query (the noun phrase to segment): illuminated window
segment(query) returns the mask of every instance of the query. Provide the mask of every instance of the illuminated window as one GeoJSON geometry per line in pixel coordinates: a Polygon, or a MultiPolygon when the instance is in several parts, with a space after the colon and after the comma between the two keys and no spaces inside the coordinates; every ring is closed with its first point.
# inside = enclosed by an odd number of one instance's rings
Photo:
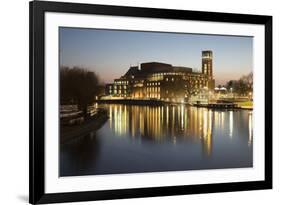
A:
{"type": "Polygon", "coordinates": [[[166,78],[166,81],[168,81],[168,78],[166,78]]]}

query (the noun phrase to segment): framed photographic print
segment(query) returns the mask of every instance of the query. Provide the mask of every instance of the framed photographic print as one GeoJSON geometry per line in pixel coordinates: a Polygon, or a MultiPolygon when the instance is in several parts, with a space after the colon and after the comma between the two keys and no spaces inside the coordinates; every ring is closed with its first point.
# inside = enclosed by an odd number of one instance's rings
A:
{"type": "Polygon", "coordinates": [[[128,198],[265,189],[272,189],[272,16],[161,9],[34,1],[30,3],[30,204],[128,198]]]}

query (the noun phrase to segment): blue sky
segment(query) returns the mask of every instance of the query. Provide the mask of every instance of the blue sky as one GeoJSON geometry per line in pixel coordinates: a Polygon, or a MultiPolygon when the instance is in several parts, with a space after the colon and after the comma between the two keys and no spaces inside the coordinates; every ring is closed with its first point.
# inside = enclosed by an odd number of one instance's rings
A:
{"type": "Polygon", "coordinates": [[[237,79],[241,76],[247,74],[252,71],[253,63],[253,38],[251,37],[188,34],[152,32],[130,31],[89,29],[77,28],[60,28],[60,64],[66,66],[80,66],[96,72],[102,81],[106,83],[111,82],[125,73],[128,69],[130,65],[137,65],[138,63],[154,61],[169,63],[173,65],[190,67],[196,70],[201,70],[201,50],[213,50],[213,67],[216,84],[223,84],[229,80],[233,79],[237,79]]]}

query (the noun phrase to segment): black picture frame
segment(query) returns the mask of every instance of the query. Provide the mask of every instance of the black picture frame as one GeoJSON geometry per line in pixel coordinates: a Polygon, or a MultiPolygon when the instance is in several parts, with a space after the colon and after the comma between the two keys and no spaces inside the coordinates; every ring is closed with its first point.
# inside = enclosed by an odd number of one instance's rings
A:
{"type": "Polygon", "coordinates": [[[30,26],[29,40],[30,44],[30,75],[29,73],[30,81],[29,89],[30,95],[29,119],[30,125],[29,130],[30,134],[29,153],[30,151],[29,178],[29,203],[35,204],[82,201],[114,199],[176,195],[221,192],[251,190],[268,189],[272,188],[272,16],[239,14],[192,11],[133,7],[115,6],[54,2],[32,1],[29,5],[30,18],[29,22],[30,26]],[[44,78],[45,74],[44,65],[45,61],[44,56],[44,34],[45,18],[44,16],[46,12],[55,12],[85,14],[94,14],[120,16],[143,17],[169,19],[194,20],[215,22],[240,23],[265,25],[265,77],[264,75],[265,84],[265,180],[261,181],[255,181],[228,183],[192,185],[174,186],[146,188],[125,189],[101,191],[91,191],[64,193],[54,193],[50,194],[45,192],[44,138],[45,128],[45,82],[44,78]]]}

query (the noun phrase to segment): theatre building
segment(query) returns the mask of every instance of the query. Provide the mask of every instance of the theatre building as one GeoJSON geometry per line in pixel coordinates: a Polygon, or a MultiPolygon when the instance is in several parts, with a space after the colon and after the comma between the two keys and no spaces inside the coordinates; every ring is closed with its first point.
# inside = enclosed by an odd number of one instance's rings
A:
{"type": "Polygon", "coordinates": [[[132,66],[124,75],[117,79],[116,78],[112,84],[107,84],[105,90],[106,98],[118,99],[140,99],[147,100],[151,99],[175,102],[187,101],[191,95],[197,96],[203,88],[205,90],[213,90],[215,83],[213,76],[213,65],[212,60],[213,58],[212,51],[202,51],[202,68],[201,72],[194,72],[192,68],[179,66],[172,66],[174,65],[158,62],[149,62],[140,64],[140,66],[132,66]]]}

